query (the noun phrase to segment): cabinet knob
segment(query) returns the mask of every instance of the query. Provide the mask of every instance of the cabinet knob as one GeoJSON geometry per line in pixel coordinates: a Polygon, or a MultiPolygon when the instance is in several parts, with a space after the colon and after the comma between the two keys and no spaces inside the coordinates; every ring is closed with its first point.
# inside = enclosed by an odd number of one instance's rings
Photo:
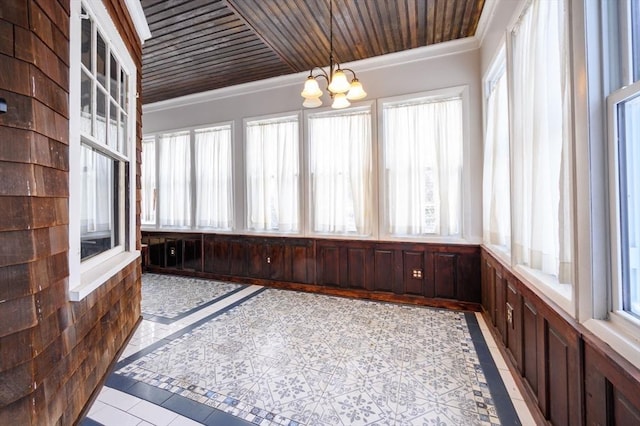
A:
{"type": "Polygon", "coordinates": [[[267,262],[268,263],[270,264],[271,262],[271,258],[269,257],[268,256],[266,260],[267,262]]]}

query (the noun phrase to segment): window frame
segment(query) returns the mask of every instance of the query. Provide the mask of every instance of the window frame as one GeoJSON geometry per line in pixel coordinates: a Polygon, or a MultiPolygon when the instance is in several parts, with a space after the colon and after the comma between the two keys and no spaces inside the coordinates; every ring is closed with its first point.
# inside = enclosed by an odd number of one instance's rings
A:
{"type": "Polygon", "coordinates": [[[228,120],[214,123],[171,129],[143,134],[142,140],[153,140],[155,147],[155,166],[156,198],[155,223],[141,223],[141,230],[154,232],[157,231],[164,231],[188,233],[192,232],[215,233],[233,233],[238,230],[237,211],[237,205],[236,200],[240,197],[236,192],[237,185],[236,180],[236,171],[237,165],[236,156],[236,132],[234,120],[228,120]],[[195,146],[195,135],[197,131],[221,127],[229,126],[231,149],[231,161],[232,165],[231,176],[232,198],[231,203],[233,210],[231,216],[233,223],[231,229],[218,229],[210,227],[200,227],[196,226],[196,193],[195,146]],[[164,135],[176,134],[178,133],[188,133],[189,138],[190,160],[190,172],[191,178],[190,189],[192,194],[191,201],[190,224],[188,227],[172,227],[160,225],[161,216],[160,199],[160,159],[159,150],[160,138],[164,135]]]}
{"type": "Polygon", "coordinates": [[[447,243],[473,243],[474,238],[469,234],[470,224],[470,215],[466,214],[471,198],[470,171],[470,161],[469,157],[470,143],[469,100],[469,87],[465,85],[460,85],[396,96],[381,98],[377,100],[377,121],[379,128],[377,143],[376,173],[377,185],[376,197],[378,198],[379,226],[378,224],[379,239],[383,241],[401,241],[447,243]],[[397,235],[389,233],[389,212],[387,206],[387,191],[385,182],[384,135],[384,105],[388,103],[395,103],[426,98],[445,98],[459,96],[462,102],[462,154],[461,165],[462,169],[461,182],[459,225],[460,233],[454,236],[430,234],[416,235],[397,235]]]}
{"type": "MultiPolygon", "coordinates": [[[[119,271],[138,258],[140,253],[136,248],[136,176],[137,164],[135,152],[137,144],[136,119],[137,115],[137,99],[136,95],[137,69],[131,55],[103,3],[99,0],[75,0],[71,2],[70,20],[69,139],[69,169],[69,281],[68,293],[71,301],[78,301],[83,299],[119,271]],[[129,103],[124,109],[128,117],[126,131],[126,151],[122,153],[81,133],[81,80],[82,70],[81,51],[83,7],[95,25],[95,31],[92,30],[92,45],[95,41],[96,31],[100,33],[109,47],[108,51],[115,57],[128,77],[126,91],[129,103]],[[104,252],[82,261],[80,248],[81,234],[80,226],[81,218],[82,171],[79,159],[83,144],[100,151],[120,163],[120,182],[117,196],[120,197],[120,244],[104,252]]],[[[94,107],[96,100],[94,95],[91,102],[94,107]]],[[[110,63],[110,55],[105,60],[110,63]]]]}
{"type": "Polygon", "coordinates": [[[241,215],[243,219],[243,233],[250,235],[285,236],[298,237],[306,235],[306,231],[307,227],[304,213],[306,204],[304,190],[306,187],[306,170],[304,161],[306,148],[305,134],[306,126],[305,115],[299,110],[243,118],[242,123],[242,180],[243,202],[241,215]],[[298,176],[298,231],[262,230],[249,229],[249,195],[247,177],[247,146],[248,142],[247,133],[248,123],[254,122],[284,119],[290,117],[296,117],[298,125],[298,167],[299,171],[298,176]]]}
{"type": "Polygon", "coordinates": [[[609,199],[611,271],[610,301],[609,306],[611,319],[621,320],[635,327],[640,327],[640,318],[624,310],[624,295],[625,289],[621,288],[625,285],[623,281],[623,248],[622,221],[621,217],[622,211],[621,204],[622,198],[620,193],[621,187],[620,176],[618,120],[618,106],[630,99],[640,97],[640,80],[637,81],[614,92],[607,97],[607,114],[608,168],[609,172],[608,176],[610,200],[609,199]]]}

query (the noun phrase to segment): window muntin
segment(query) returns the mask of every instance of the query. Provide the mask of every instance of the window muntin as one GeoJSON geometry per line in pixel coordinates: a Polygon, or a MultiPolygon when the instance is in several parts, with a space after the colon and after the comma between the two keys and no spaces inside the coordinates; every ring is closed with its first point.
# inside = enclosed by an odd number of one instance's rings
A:
{"type": "Polygon", "coordinates": [[[367,108],[350,110],[338,113],[333,112],[308,114],[309,171],[311,231],[315,233],[328,234],[370,236],[373,231],[372,198],[373,160],[372,156],[371,111],[367,108]]]}
{"type": "Polygon", "coordinates": [[[298,115],[269,119],[246,121],[245,171],[246,175],[247,213],[247,229],[257,231],[299,232],[299,219],[300,208],[299,203],[299,132],[298,115]]]}
{"type": "Polygon", "coordinates": [[[384,178],[388,233],[395,236],[420,236],[427,235],[454,236],[460,234],[461,224],[463,126],[462,117],[462,98],[458,96],[450,97],[435,96],[396,102],[383,103],[384,178]]]}
{"type": "Polygon", "coordinates": [[[196,191],[195,196],[195,225],[199,228],[209,228],[221,230],[230,230],[233,226],[233,217],[232,154],[231,125],[194,130],[195,187],[196,191]]]}

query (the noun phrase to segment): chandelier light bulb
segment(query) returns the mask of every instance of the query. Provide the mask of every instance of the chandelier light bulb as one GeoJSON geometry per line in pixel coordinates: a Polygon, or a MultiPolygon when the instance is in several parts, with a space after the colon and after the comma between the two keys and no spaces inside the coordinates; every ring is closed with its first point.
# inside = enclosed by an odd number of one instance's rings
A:
{"type": "Polygon", "coordinates": [[[346,96],[348,100],[354,101],[355,100],[359,100],[365,98],[367,95],[358,79],[354,78],[351,83],[350,88],[346,96]]]}
{"type": "Polygon", "coordinates": [[[335,94],[334,99],[332,104],[332,108],[337,109],[341,109],[350,106],[350,102],[349,101],[344,93],[339,93],[335,94]]]}
{"type": "Polygon", "coordinates": [[[346,92],[350,89],[350,85],[345,74],[341,69],[337,69],[333,75],[330,83],[328,87],[328,90],[334,93],[339,93],[341,94],[346,92]]]}
{"type": "Polygon", "coordinates": [[[316,98],[306,98],[304,102],[303,101],[303,106],[307,108],[316,108],[321,106],[322,102],[319,97],[314,97],[316,98]]]}
{"type": "Polygon", "coordinates": [[[305,82],[304,89],[301,93],[301,96],[307,99],[317,98],[321,96],[322,92],[317,82],[313,76],[309,76],[305,82]]]}

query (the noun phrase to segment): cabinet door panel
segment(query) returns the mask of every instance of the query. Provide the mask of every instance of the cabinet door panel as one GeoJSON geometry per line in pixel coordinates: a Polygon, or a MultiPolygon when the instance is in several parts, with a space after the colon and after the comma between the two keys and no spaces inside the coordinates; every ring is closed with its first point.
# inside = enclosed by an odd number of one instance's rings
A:
{"type": "Polygon", "coordinates": [[[262,278],[266,276],[268,272],[268,266],[266,260],[267,256],[265,244],[256,240],[249,242],[247,247],[248,261],[248,268],[247,272],[250,277],[262,278]]]}
{"type": "Polygon", "coordinates": [[[309,252],[310,250],[306,245],[296,245],[291,248],[291,253],[292,275],[291,279],[293,282],[308,283],[312,282],[312,278],[308,276],[308,268],[310,256],[309,252]]]}
{"type": "Polygon", "coordinates": [[[266,256],[267,266],[269,271],[268,278],[275,280],[284,280],[285,274],[285,245],[277,243],[273,244],[274,243],[267,245],[266,250],[266,256]]]}
{"type": "Polygon", "coordinates": [[[333,246],[325,246],[319,248],[319,260],[318,265],[319,271],[318,278],[319,284],[323,285],[340,286],[340,277],[339,273],[340,269],[340,248],[333,246]]]}
{"type": "Polygon", "coordinates": [[[456,284],[457,254],[434,253],[434,269],[435,293],[433,297],[454,299],[457,293],[456,284]]]}
{"type": "Polygon", "coordinates": [[[366,289],[367,285],[366,281],[369,274],[367,270],[366,259],[366,250],[362,248],[349,248],[347,251],[348,273],[348,288],[366,289]]]}
{"type": "Polygon", "coordinates": [[[391,292],[393,289],[394,279],[394,252],[390,250],[374,249],[374,291],[386,291],[391,292]]]}

